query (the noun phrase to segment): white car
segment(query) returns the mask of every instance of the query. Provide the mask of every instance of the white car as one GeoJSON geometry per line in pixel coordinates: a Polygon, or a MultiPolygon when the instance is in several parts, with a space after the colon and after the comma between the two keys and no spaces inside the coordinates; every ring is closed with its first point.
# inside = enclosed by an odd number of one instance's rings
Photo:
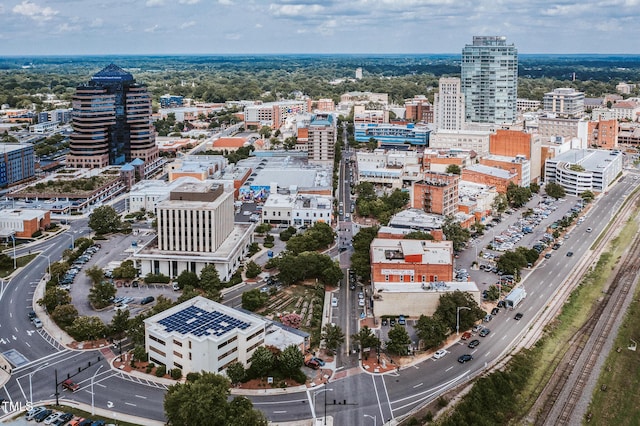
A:
{"type": "Polygon", "coordinates": [[[51,425],[59,419],[64,414],[61,412],[54,412],[45,419],[44,422],[45,425],[51,425]]]}
{"type": "Polygon", "coordinates": [[[437,351],[436,351],[433,356],[434,359],[439,359],[443,357],[448,353],[446,350],[442,349],[437,351]]]}
{"type": "Polygon", "coordinates": [[[365,302],[364,299],[359,299],[358,304],[360,307],[364,307],[365,306],[365,302]]]}
{"type": "Polygon", "coordinates": [[[129,309],[129,307],[128,305],[124,303],[120,303],[114,307],[114,311],[127,310],[129,309]]]}

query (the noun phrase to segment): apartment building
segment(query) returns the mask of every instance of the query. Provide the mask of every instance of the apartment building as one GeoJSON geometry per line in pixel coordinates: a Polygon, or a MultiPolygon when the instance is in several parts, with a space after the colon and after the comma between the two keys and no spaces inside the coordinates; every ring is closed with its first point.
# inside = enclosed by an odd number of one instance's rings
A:
{"type": "Polygon", "coordinates": [[[560,117],[569,117],[580,118],[584,112],[584,93],[571,88],[557,88],[550,92],[545,93],[543,97],[543,110],[546,112],[555,114],[560,117]]]}
{"type": "Polygon", "coordinates": [[[495,187],[498,193],[505,194],[509,183],[511,182],[517,185],[518,183],[518,176],[515,172],[485,165],[477,164],[464,169],[461,176],[462,180],[495,187]]]}
{"type": "Polygon", "coordinates": [[[457,175],[428,171],[423,174],[424,178],[414,183],[411,189],[411,207],[422,210],[427,213],[437,214],[445,216],[453,215],[458,210],[457,206],[458,202],[458,186],[461,178],[457,175]]]}
{"type": "Polygon", "coordinates": [[[299,100],[272,102],[261,104],[246,105],[244,112],[244,120],[247,127],[253,126],[259,128],[263,126],[269,126],[273,129],[279,129],[285,122],[287,118],[293,116],[310,112],[312,107],[312,102],[310,98],[303,100],[299,100]]]}
{"type": "Polygon", "coordinates": [[[439,79],[439,90],[434,96],[435,111],[434,118],[434,122],[436,126],[436,130],[442,130],[457,131],[462,130],[465,123],[465,99],[461,87],[461,80],[458,78],[449,78],[443,77],[439,79]]]}
{"type": "Polygon", "coordinates": [[[5,187],[26,181],[33,178],[35,174],[35,167],[34,146],[30,144],[0,143],[0,187],[5,187]]]}

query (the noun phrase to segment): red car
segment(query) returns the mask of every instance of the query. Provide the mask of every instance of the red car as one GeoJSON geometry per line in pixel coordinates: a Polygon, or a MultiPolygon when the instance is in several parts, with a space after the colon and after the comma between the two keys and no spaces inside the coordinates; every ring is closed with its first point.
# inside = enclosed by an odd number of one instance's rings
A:
{"type": "Polygon", "coordinates": [[[80,388],[81,387],[70,379],[69,379],[62,381],[62,387],[71,391],[74,392],[78,391],[80,388]]]}
{"type": "Polygon", "coordinates": [[[469,332],[464,332],[461,337],[462,340],[466,340],[470,338],[471,338],[472,334],[469,332]]]}
{"type": "Polygon", "coordinates": [[[313,369],[317,369],[321,366],[320,365],[317,360],[311,359],[305,363],[306,366],[313,369]]]}

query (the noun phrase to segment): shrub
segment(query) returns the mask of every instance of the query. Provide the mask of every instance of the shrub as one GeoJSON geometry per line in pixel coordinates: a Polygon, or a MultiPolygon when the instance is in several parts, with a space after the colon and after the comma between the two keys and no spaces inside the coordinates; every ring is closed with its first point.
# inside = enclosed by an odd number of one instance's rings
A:
{"type": "Polygon", "coordinates": [[[156,368],[155,375],[158,377],[162,377],[166,374],[167,370],[166,371],[166,366],[162,365],[161,365],[156,368]]]}
{"type": "Polygon", "coordinates": [[[192,372],[191,372],[187,374],[186,379],[189,382],[193,382],[200,378],[200,373],[192,372]]]}
{"type": "Polygon", "coordinates": [[[146,368],[146,370],[145,370],[147,374],[151,373],[151,372],[155,366],[153,363],[149,363],[146,368]]]}
{"type": "Polygon", "coordinates": [[[171,377],[175,380],[179,380],[182,376],[182,374],[181,369],[177,368],[173,368],[170,373],[171,377]]]}

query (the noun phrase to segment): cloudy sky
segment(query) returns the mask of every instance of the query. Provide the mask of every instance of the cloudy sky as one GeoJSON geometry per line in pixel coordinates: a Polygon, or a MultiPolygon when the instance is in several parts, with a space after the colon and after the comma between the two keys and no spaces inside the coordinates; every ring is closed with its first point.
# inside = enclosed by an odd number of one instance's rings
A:
{"type": "Polygon", "coordinates": [[[473,35],[504,35],[523,53],[639,53],[640,27],[640,0],[307,0],[0,0],[0,55],[115,54],[188,54],[314,53],[460,53],[463,46],[471,41],[473,35]]]}

